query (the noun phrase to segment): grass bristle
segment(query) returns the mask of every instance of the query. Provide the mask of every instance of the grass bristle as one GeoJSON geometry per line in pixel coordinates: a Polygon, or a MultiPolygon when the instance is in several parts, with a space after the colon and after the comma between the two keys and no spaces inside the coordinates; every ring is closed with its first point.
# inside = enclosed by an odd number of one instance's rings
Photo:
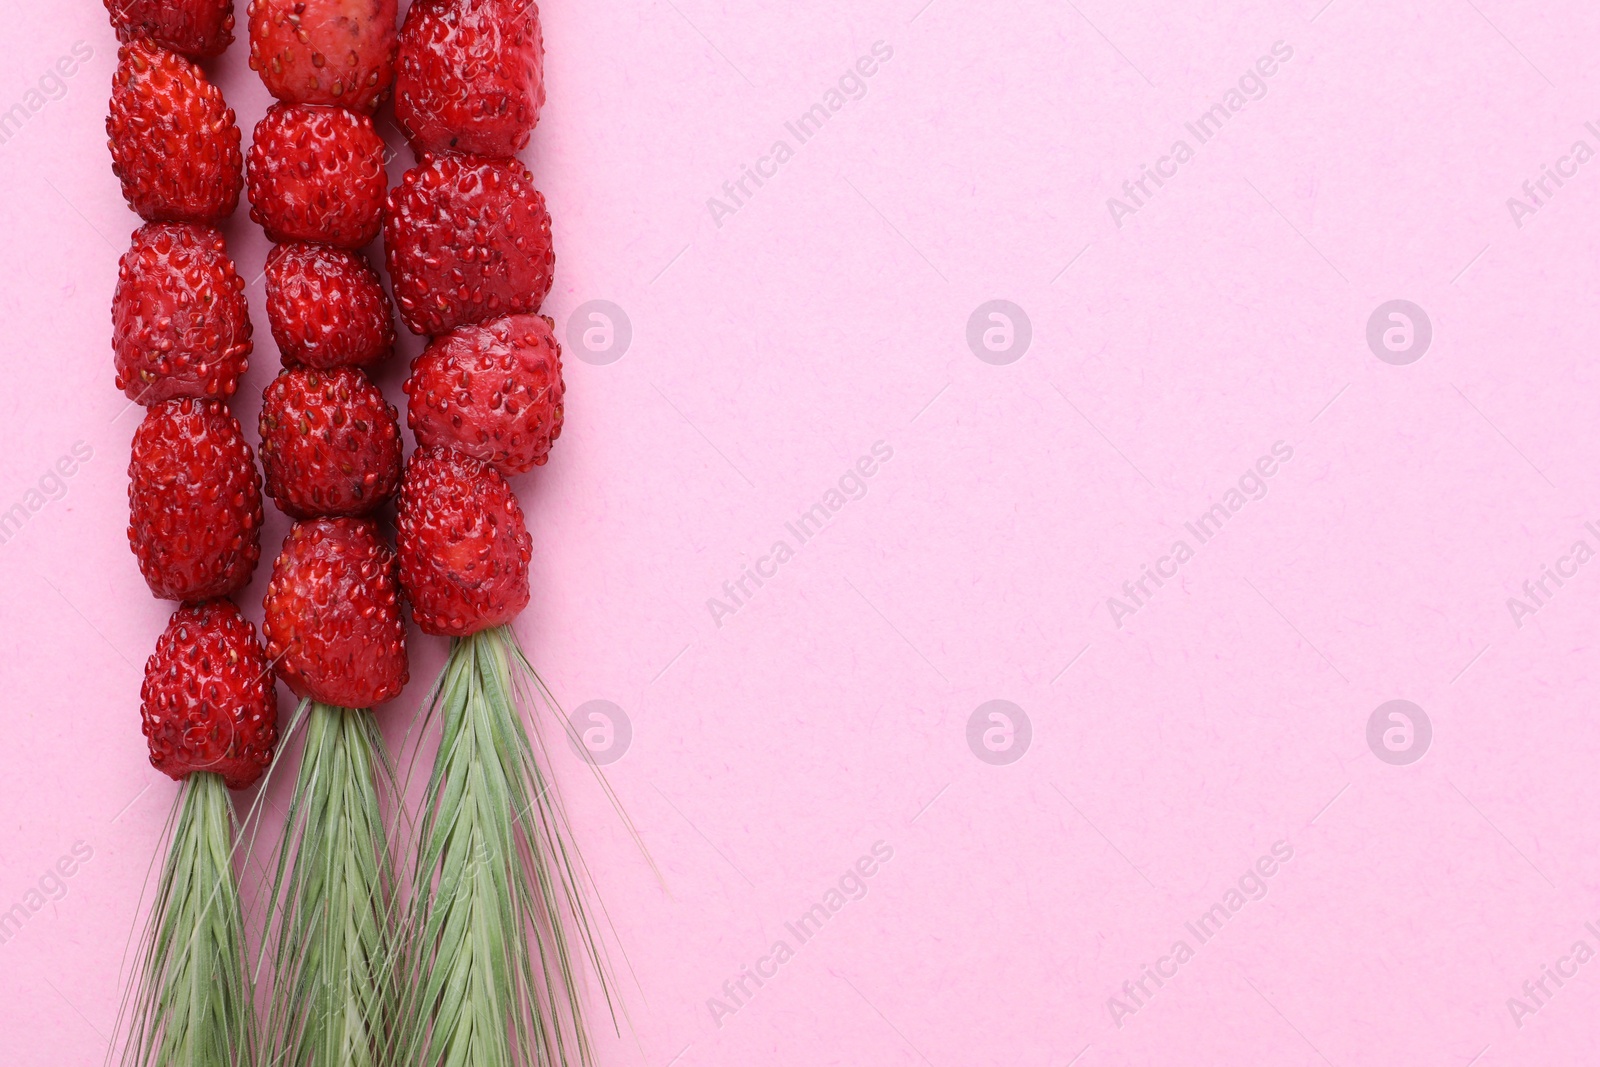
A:
{"type": "Polygon", "coordinates": [[[306,702],[297,718],[305,718],[306,741],[284,831],[267,912],[273,935],[274,985],[265,1043],[272,1067],[371,1067],[383,1061],[397,1002],[394,871],[379,796],[393,796],[393,772],[373,712],[306,702]]]}
{"type": "Polygon", "coordinates": [[[540,737],[535,702],[554,703],[507,626],[455,641],[426,716],[442,719],[442,737],[431,776],[417,843],[416,882],[407,930],[406,996],[392,1062],[425,1067],[562,1067],[593,1064],[593,1048],[584,1017],[582,973],[592,967],[615,1026],[610,977],[589,904],[591,881],[574,844],[540,737]],[[534,726],[532,739],[524,724],[524,706],[534,726]]]}
{"type": "Polygon", "coordinates": [[[130,1012],[122,1062],[127,1067],[254,1067],[256,1051],[252,994],[246,962],[246,943],[239,894],[232,863],[236,826],[225,782],[213,773],[195,773],[184,781],[170,822],[171,838],[156,896],[140,946],[137,974],[126,1007],[130,1012]]]}

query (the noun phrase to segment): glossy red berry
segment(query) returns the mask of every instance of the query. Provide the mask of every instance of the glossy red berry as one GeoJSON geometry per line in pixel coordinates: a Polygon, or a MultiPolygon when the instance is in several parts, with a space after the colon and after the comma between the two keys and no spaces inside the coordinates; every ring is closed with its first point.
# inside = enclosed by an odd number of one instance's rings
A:
{"type": "Polygon", "coordinates": [[[117,386],[131,400],[148,406],[179,397],[231,397],[248,366],[252,332],[244,283],[228,255],[222,235],[213,228],[189,224],[152,223],[135,232],[130,250],[120,260],[118,282],[113,298],[113,341],[117,386]]]}
{"type": "Polygon", "coordinates": [[[263,629],[269,659],[275,663],[278,674],[296,695],[339,707],[369,708],[398,696],[409,678],[404,627],[400,610],[397,559],[371,520],[341,518],[304,521],[294,525],[275,563],[265,599],[263,629]]]}
{"type": "Polygon", "coordinates": [[[232,41],[234,24],[233,0],[104,0],[120,40],[125,41],[146,38],[163,47],[193,58],[211,58],[221,55],[232,41]]]}
{"type": "Polygon", "coordinates": [[[274,242],[308,241],[356,249],[370,242],[378,234],[387,184],[384,166],[384,144],[375,131],[371,119],[337,107],[303,104],[274,104],[255,129],[248,158],[247,185],[252,217],[274,242]]]}
{"type": "Polygon", "coordinates": [[[129,470],[130,543],[149,588],[159,598],[194,602],[231,593],[248,583],[259,557],[259,538],[262,515],[259,473],[237,420],[220,401],[177,399],[152,407],[135,433],[129,470]]]}
{"type": "Polygon", "coordinates": [[[270,327],[284,363],[326,369],[338,366],[371,366],[390,356],[395,338],[392,307],[377,275],[360,253],[320,245],[296,243],[275,246],[266,260],[266,307],[270,327]]]}
{"type": "Polygon", "coordinates": [[[285,513],[298,518],[364,515],[393,496],[401,476],[401,445],[397,411],[362,372],[351,367],[326,370],[295,368],[284,370],[265,390],[260,421],[260,450],[268,493],[285,513]]]}
{"type": "Polygon", "coordinates": [[[543,79],[543,44],[537,5],[531,0],[413,0],[400,34],[399,70],[396,81],[395,117],[416,153],[462,152],[497,157],[512,157],[527,145],[545,99],[543,79]]]}
{"type": "Polygon", "coordinates": [[[399,499],[397,529],[400,581],[420,630],[433,635],[464,636],[510,621],[528,604],[531,543],[519,503],[506,481],[488,465],[451,451],[437,448],[418,451],[409,460],[399,499]]]}
{"type": "Polygon", "coordinates": [[[141,715],[152,766],[175,779],[202,772],[219,774],[230,788],[241,789],[256,783],[270,764],[277,739],[277,704],[271,669],[251,623],[228,600],[213,600],[177,609],[145,665],[141,715]]]}
{"type": "Polygon", "coordinates": [[[389,195],[384,224],[386,255],[399,314],[411,332],[435,336],[461,325],[479,323],[508,314],[536,312],[550,288],[555,267],[550,221],[542,195],[534,188],[531,174],[515,160],[444,156],[430,159],[409,171],[389,195]]]}
{"type": "Polygon", "coordinates": [[[191,60],[142,40],[121,46],[106,123],[113,168],[129,205],[145,220],[214,223],[231,216],[237,206],[243,182],[240,132],[232,109],[227,107],[220,92],[191,60]]]}
{"type": "Polygon", "coordinates": [[[481,325],[462,326],[434,340],[414,362],[404,387],[408,397],[408,422],[420,446],[444,446],[485,462],[507,477],[546,463],[550,447],[562,429],[564,393],[559,346],[548,319],[531,315],[513,315],[481,325]]]}
{"type": "Polygon", "coordinates": [[[277,99],[287,102],[334,105],[365,113],[372,113],[387,95],[395,72],[397,0],[251,0],[247,12],[250,44],[249,63],[277,99]]]}

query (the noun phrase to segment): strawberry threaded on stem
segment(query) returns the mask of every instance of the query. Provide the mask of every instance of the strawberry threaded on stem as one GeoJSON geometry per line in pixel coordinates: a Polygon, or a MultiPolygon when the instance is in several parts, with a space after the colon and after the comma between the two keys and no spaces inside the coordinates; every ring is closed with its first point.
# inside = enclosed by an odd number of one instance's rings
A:
{"type": "Polygon", "coordinates": [[[265,390],[259,425],[266,490],[282,511],[294,517],[357,516],[372,512],[395,493],[401,475],[401,445],[397,412],[365,374],[351,367],[326,371],[298,368],[284,370],[265,390]]]}
{"type": "Polygon", "coordinates": [[[120,40],[127,41],[146,38],[165,48],[196,59],[220,56],[232,42],[234,25],[233,0],[104,0],[120,40]]]}
{"type": "Polygon", "coordinates": [[[366,114],[375,110],[388,94],[395,69],[397,0],[252,0],[248,9],[250,49],[249,63],[275,97],[285,102],[335,105],[366,114]]]}
{"type": "Polygon", "coordinates": [[[425,155],[389,193],[383,224],[386,260],[400,317],[411,332],[437,336],[458,326],[483,322],[509,314],[536,312],[551,288],[555,263],[550,220],[543,197],[535,187],[531,173],[515,159],[425,155]]]}
{"type": "Polygon", "coordinates": [[[371,520],[322,518],[297,523],[290,533],[275,564],[264,605],[268,654],[281,677],[299,697],[344,707],[369,708],[397,697],[409,679],[404,626],[401,616],[395,554],[384,541],[371,520]]]}
{"type": "Polygon", "coordinates": [[[323,369],[341,366],[369,367],[389,357],[395,341],[392,305],[377,275],[360,253],[312,243],[277,244],[267,258],[265,273],[268,323],[285,366],[299,365],[323,369]]]}
{"type": "Polygon", "coordinates": [[[246,177],[252,217],[277,244],[266,262],[267,313],[285,370],[265,390],[259,428],[267,491],[282,511],[298,520],[282,545],[265,598],[263,632],[279,677],[303,700],[296,718],[307,736],[269,898],[267,942],[274,966],[269,1032],[263,1043],[270,1062],[283,1067],[372,1067],[389,1062],[397,998],[395,880],[383,809],[396,795],[391,764],[372,708],[399,695],[409,676],[395,555],[370,515],[397,492],[402,468],[398,413],[363,371],[390,356],[394,342],[393,309],[380,281],[359,250],[378,234],[386,189],[385,148],[369,115],[389,93],[395,54],[396,0],[253,0],[249,6],[250,64],[278,100],[255,128],[246,177]]]}
{"type": "Polygon", "coordinates": [[[318,242],[355,250],[369,243],[378,233],[386,186],[383,145],[370,118],[336,107],[306,104],[275,104],[256,127],[247,160],[247,190],[253,218],[275,242],[300,241],[318,242]]]}
{"type": "Polygon", "coordinates": [[[502,476],[483,463],[447,449],[435,448],[415,452],[409,460],[399,501],[397,522],[400,580],[410,604],[414,621],[426,633],[439,636],[465,636],[512,620],[529,602],[528,568],[532,547],[517,498],[502,476]]]}
{"type": "Polygon", "coordinates": [[[247,584],[259,559],[259,537],[261,522],[260,475],[238,422],[222,403],[209,400],[179,399],[151,407],[134,436],[129,472],[130,523],[127,532],[142,573],[155,596],[193,602],[229,594],[247,584]]]}
{"type": "Polygon", "coordinates": [[[384,220],[385,252],[399,317],[409,330],[432,338],[407,382],[408,420],[420,445],[407,464],[396,509],[400,580],[414,620],[423,632],[455,638],[425,719],[442,727],[418,838],[396,1063],[467,1063],[507,1067],[593,1064],[581,979],[592,966],[615,1024],[616,1009],[589,879],[564,814],[534,714],[556,704],[521,651],[510,623],[528,603],[531,544],[521,508],[506,478],[544,464],[562,427],[564,396],[558,344],[538,310],[551,287],[555,262],[549,214],[528,170],[514,156],[527,142],[544,99],[538,6],[526,0],[414,0],[401,31],[395,114],[419,159],[389,195],[384,220]]]}
{"type": "Polygon", "coordinates": [[[216,773],[233,789],[247,788],[258,780],[269,766],[277,739],[277,704],[268,662],[251,623],[228,600],[214,600],[176,610],[147,663],[142,691],[142,720],[153,766],[177,780],[197,772],[216,773]]]}
{"type": "Polygon", "coordinates": [[[135,232],[130,249],[120,259],[112,310],[116,384],[132,402],[149,406],[180,397],[226,400],[234,394],[254,346],[244,286],[218,230],[197,224],[152,223],[135,232]]]}
{"type": "Polygon", "coordinates": [[[408,422],[421,446],[442,446],[483,461],[508,478],[543,465],[562,429],[564,414],[560,351],[550,320],[542,316],[514,315],[478,326],[463,326],[433,341],[414,362],[404,387],[408,398],[408,422]]]}
{"type": "Polygon", "coordinates": [[[225,597],[248,582],[259,558],[260,476],[238,423],[222,402],[235,392],[253,345],[244,288],[218,231],[210,227],[234,212],[242,185],[240,137],[234,113],[191,58],[216,57],[233,38],[232,0],[105,0],[122,41],[106,126],[114,172],[131,207],[148,221],[121,260],[112,309],[116,384],[132,402],[150,408],[134,435],[130,467],[128,538],[142,573],[155,596],[182,601],[146,664],[140,712],[152,766],[182,783],[168,827],[170,838],[156,896],[116,1027],[123,1063],[129,1067],[255,1067],[257,1040],[243,917],[233,865],[237,825],[227,790],[250,787],[268,770],[277,738],[277,704],[270,668],[251,625],[225,597]]]}
{"type": "Polygon", "coordinates": [[[183,57],[142,40],[121,46],[106,126],[114,169],[129,205],[146,220],[216,223],[234,213],[242,187],[241,137],[234,114],[200,68],[183,57]]]}
{"type": "Polygon", "coordinates": [[[417,154],[450,151],[509,158],[525,148],[545,100],[542,32],[534,0],[413,0],[401,30],[394,116],[417,154]]]}
{"type": "Polygon", "coordinates": [[[140,951],[138,971],[117,1029],[126,1033],[122,1062],[143,1067],[190,1064],[242,1067],[253,1065],[256,1043],[252,988],[246,964],[246,940],[238,891],[232,866],[236,828],[227,788],[244,788],[258,781],[270,762],[276,739],[276,703],[269,667],[250,623],[225,599],[176,610],[146,666],[141,712],[153,766],[181,782],[166,860],[140,951]]]}

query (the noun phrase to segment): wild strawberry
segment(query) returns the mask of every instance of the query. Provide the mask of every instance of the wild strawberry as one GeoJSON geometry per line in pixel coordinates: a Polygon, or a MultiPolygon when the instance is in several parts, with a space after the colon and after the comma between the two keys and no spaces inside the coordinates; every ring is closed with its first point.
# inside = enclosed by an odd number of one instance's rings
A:
{"type": "Polygon", "coordinates": [[[370,242],[378,233],[385,195],[384,145],[368,117],[335,107],[301,104],[275,104],[256,127],[248,159],[247,185],[252,219],[262,226],[271,241],[310,241],[356,249],[370,242]]]}
{"type": "Polygon", "coordinates": [[[177,397],[229,398],[248,366],[252,332],[244,284],[227,253],[222,235],[210,227],[176,223],[150,223],[134,233],[130,249],[120,260],[118,282],[113,298],[113,341],[117,386],[131,400],[150,406],[177,397]]]}
{"type": "Polygon", "coordinates": [[[243,185],[240,133],[233,112],[197,65],[179,55],[143,40],[121,46],[106,123],[113,171],[122,183],[123,194],[134,211],[146,220],[215,223],[233,214],[243,185]]]}
{"type": "Polygon", "coordinates": [[[408,463],[399,498],[397,528],[400,581],[410,603],[414,620],[423,632],[443,636],[465,636],[513,619],[529,601],[528,570],[532,548],[520,505],[506,481],[488,465],[446,449],[434,448],[414,452],[408,463]]]}
{"type": "Polygon", "coordinates": [[[238,421],[219,400],[175,399],[151,408],[135,433],[129,470],[130,542],[147,583],[158,598],[195,601],[229,594],[248,583],[259,557],[259,536],[262,519],[260,476],[238,421]]]}
{"type": "Polygon", "coordinates": [[[550,221],[542,195],[534,188],[531,174],[517,161],[446,156],[423,159],[389,195],[384,224],[387,261],[401,318],[414,333],[437,336],[459,325],[482,322],[508,314],[536,312],[551,286],[554,264],[550,221]]]}
{"type": "Polygon", "coordinates": [[[145,37],[164,47],[194,58],[211,58],[221,55],[233,40],[233,0],[104,0],[119,38],[125,42],[145,37]]]}
{"type": "Polygon", "coordinates": [[[526,146],[545,99],[543,79],[543,45],[537,6],[530,0],[414,0],[401,28],[395,107],[396,118],[416,153],[453,151],[510,158],[526,146]]]}
{"type": "Polygon", "coordinates": [[[145,668],[141,712],[143,733],[147,738],[152,766],[177,780],[199,771],[219,774],[230,788],[241,789],[256,783],[270,764],[277,737],[277,701],[269,663],[257,639],[254,627],[229,600],[210,600],[200,604],[180,607],[172,616],[145,668]]]}
{"type": "Polygon", "coordinates": [[[397,411],[367,377],[356,368],[313,369],[297,368],[284,370],[264,391],[260,425],[260,451],[268,491],[283,512],[297,518],[360,515],[370,512],[394,495],[401,475],[401,443],[397,411]]]}
{"type": "Polygon", "coordinates": [[[392,307],[376,273],[359,253],[320,245],[295,243],[275,246],[266,260],[266,307],[271,330],[285,365],[297,364],[325,369],[337,366],[369,366],[382,361],[391,353],[395,339],[392,307]]]}
{"type": "Polygon", "coordinates": [[[408,421],[420,446],[445,446],[487,463],[507,478],[544,464],[562,426],[564,389],[561,375],[560,348],[547,318],[516,314],[481,325],[462,326],[434,340],[414,362],[404,388],[409,398],[408,421]]]}
{"type": "Polygon", "coordinates": [[[276,561],[265,599],[263,629],[268,655],[283,680],[296,695],[339,707],[368,709],[398,696],[408,680],[405,628],[399,609],[397,559],[371,520],[341,518],[304,521],[293,526],[276,561]]]}
{"type": "Polygon", "coordinates": [[[397,0],[251,0],[247,10],[250,43],[249,66],[259,73],[272,95],[285,102],[336,105],[369,114],[382,102],[393,80],[396,45],[397,0]]]}

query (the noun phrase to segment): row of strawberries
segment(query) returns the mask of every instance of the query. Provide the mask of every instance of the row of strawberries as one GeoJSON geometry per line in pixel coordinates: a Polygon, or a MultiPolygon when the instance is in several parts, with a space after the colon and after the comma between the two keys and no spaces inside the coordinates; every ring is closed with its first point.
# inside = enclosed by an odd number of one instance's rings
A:
{"type": "MultiPolygon", "coordinates": [[[[194,60],[219,54],[233,37],[232,0],[105,0],[122,41],[107,126],[114,169],[129,203],[146,221],[121,263],[113,309],[117,386],[148,410],[132,444],[129,541],[154,594],[181,602],[146,666],[142,713],[153,765],[186,783],[140,978],[139,1064],[194,1054],[206,1061],[250,1062],[253,1024],[230,1009],[250,1002],[243,931],[227,838],[224,790],[258,782],[278,742],[274,672],[301,698],[308,739],[278,865],[273,1061],[380,1063],[386,1042],[431,1047],[433,1008],[425,992],[397,1016],[389,977],[393,884],[375,778],[327,792],[329,777],[388,764],[370,708],[396,697],[409,679],[402,600],[424,633],[456,637],[445,676],[476,678],[446,713],[474,718],[503,743],[476,750],[469,770],[442,744],[435,773],[485,821],[475,836],[419,844],[415,930],[474,929],[466,941],[500,963],[502,986],[466,1014],[499,1013],[520,1044],[538,1032],[544,1061],[564,1061],[567,1033],[587,1061],[577,1000],[559,981],[540,992],[538,1008],[510,990],[535,980],[530,936],[566,970],[575,945],[594,946],[592,932],[566,933],[564,923],[585,919],[577,882],[550,869],[572,853],[509,691],[510,650],[540,687],[507,625],[529,601],[530,536],[508,478],[544,463],[562,425],[564,389],[553,323],[536,313],[551,286],[554,262],[546,203],[514,154],[526,145],[544,99],[539,18],[533,0],[414,0],[397,34],[395,0],[251,0],[250,62],[277,100],[255,129],[247,160],[234,114],[194,60]],[[274,247],[266,260],[267,312],[284,367],[263,393],[259,448],[264,481],[227,401],[236,392],[253,347],[245,289],[216,226],[236,210],[242,192],[274,247]],[[382,232],[398,317],[429,341],[404,386],[417,450],[403,466],[399,416],[365,372],[393,354],[395,308],[361,250],[382,232]],[[455,895],[434,901],[431,868],[481,862],[481,849],[526,835],[489,875],[509,923],[453,913],[455,895]],[[248,583],[259,560],[263,489],[295,522],[274,565],[264,604],[263,645],[230,597],[248,583]],[[391,93],[396,117],[419,159],[394,190],[386,189],[384,145],[371,116],[391,93]],[[186,901],[224,899],[222,925],[194,924],[186,901]],[[397,552],[387,544],[373,514],[396,495],[397,552]],[[329,842],[350,853],[338,886],[324,874],[329,842]],[[306,941],[324,972],[303,969],[306,941]]],[[[404,976],[426,991],[461,958],[432,959],[421,932],[404,976]]]]}
{"type": "Polygon", "coordinates": [[[107,125],[114,168],[129,204],[147,221],[122,260],[113,311],[117,386],[149,411],[135,435],[130,473],[130,543],[154,594],[181,602],[146,671],[143,721],[154,765],[176,778],[201,770],[218,772],[236,789],[258,779],[277,740],[271,668],[300,696],[343,707],[370,707],[396,696],[408,679],[397,580],[422,631],[459,637],[510,620],[527,604],[530,543],[507,477],[543,463],[562,423],[560,351],[549,320],[536,314],[554,273],[549,216],[528,172],[512,156],[526,144],[544,97],[537,9],[493,0],[416,0],[396,38],[394,0],[324,5],[256,0],[249,7],[250,62],[279,101],[256,128],[246,167],[234,114],[194,60],[219,54],[232,38],[231,0],[106,0],[123,41],[107,125]],[[265,652],[228,596],[247,584],[259,559],[261,481],[238,422],[226,408],[253,350],[245,289],[216,228],[247,189],[252,216],[276,244],[266,263],[267,313],[285,368],[264,392],[259,444],[267,494],[297,522],[275,566],[266,601],[265,652]],[[398,416],[364,372],[394,349],[391,303],[360,251],[382,228],[399,316],[412,331],[433,337],[407,380],[408,420],[420,446],[402,475],[398,416]],[[395,114],[420,160],[397,188],[386,191],[383,144],[369,115],[386,98],[395,75],[395,114]],[[398,491],[397,558],[368,517],[398,491]]]}

